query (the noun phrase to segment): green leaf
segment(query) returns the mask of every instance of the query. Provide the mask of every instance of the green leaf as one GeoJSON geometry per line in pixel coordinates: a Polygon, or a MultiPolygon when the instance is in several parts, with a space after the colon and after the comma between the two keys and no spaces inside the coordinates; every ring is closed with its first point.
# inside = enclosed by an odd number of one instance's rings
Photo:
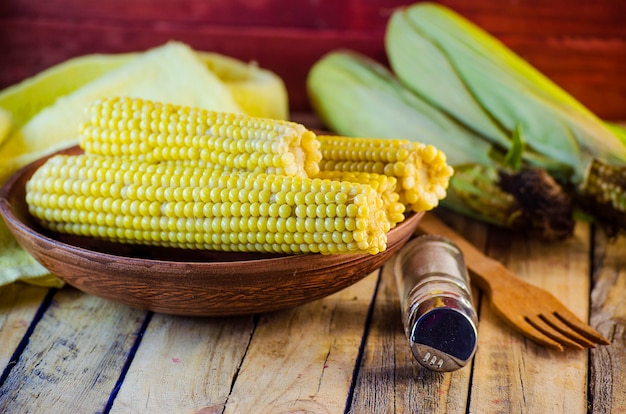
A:
{"type": "Polygon", "coordinates": [[[512,145],[510,149],[505,156],[505,164],[514,171],[519,170],[522,164],[523,158],[524,145],[525,145],[521,126],[518,125],[515,129],[512,138],[512,145]]]}

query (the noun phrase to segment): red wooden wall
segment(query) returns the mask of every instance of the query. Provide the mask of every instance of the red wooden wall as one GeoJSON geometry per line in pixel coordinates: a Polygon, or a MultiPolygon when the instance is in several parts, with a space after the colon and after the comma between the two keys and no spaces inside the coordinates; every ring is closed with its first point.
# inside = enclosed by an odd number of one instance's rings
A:
{"type": "MultiPolygon", "coordinates": [[[[383,35],[387,19],[394,8],[411,2],[396,0],[224,0],[0,0],[0,89],[73,56],[97,52],[121,52],[147,49],[173,39],[183,41],[198,49],[214,51],[257,62],[279,74],[286,81],[293,111],[308,110],[304,81],[308,69],[323,53],[336,48],[352,48],[384,62],[383,35]]],[[[626,0],[446,0],[441,2],[451,7],[491,32],[570,92],[598,114],[608,119],[626,119],[626,0]]]]}

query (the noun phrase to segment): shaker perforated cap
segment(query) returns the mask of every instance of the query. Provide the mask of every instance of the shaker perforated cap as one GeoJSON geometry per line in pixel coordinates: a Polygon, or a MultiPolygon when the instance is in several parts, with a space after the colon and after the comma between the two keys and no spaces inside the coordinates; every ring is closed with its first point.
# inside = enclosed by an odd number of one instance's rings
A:
{"type": "Polygon", "coordinates": [[[447,298],[432,298],[425,301],[420,305],[427,310],[416,318],[409,335],[410,347],[415,358],[421,365],[431,370],[440,371],[454,371],[464,366],[473,358],[477,345],[477,333],[475,325],[466,312],[456,308],[454,303],[440,304],[435,304],[447,298]]]}

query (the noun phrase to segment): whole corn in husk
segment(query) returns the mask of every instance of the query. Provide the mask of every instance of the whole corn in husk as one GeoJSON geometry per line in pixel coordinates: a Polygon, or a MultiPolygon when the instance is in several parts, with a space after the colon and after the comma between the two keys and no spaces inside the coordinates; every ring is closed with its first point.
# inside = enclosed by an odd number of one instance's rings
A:
{"type": "MultiPolygon", "coordinates": [[[[455,174],[450,179],[446,197],[441,200],[441,205],[468,216],[504,227],[529,229],[552,238],[561,238],[571,234],[573,230],[573,222],[563,223],[562,216],[571,216],[571,200],[564,196],[555,199],[553,205],[556,211],[536,209],[518,202],[514,195],[500,188],[500,175],[516,176],[514,172],[506,170],[505,160],[507,152],[455,120],[409,90],[396,79],[384,66],[369,58],[351,51],[336,51],[326,55],[313,66],[306,81],[312,106],[324,124],[329,128],[343,135],[386,138],[402,138],[434,146],[445,153],[448,164],[454,168],[455,174]],[[541,215],[542,220],[534,220],[531,228],[524,217],[541,215]]],[[[541,188],[559,189],[553,182],[542,183],[541,188]]],[[[541,158],[539,154],[530,154],[531,157],[541,158]]]]}
{"type": "Polygon", "coordinates": [[[491,35],[446,7],[432,3],[420,3],[395,12],[389,22],[386,35],[386,48],[392,70],[409,89],[496,145],[507,145],[499,131],[512,143],[514,137],[523,143],[521,158],[528,164],[545,169],[564,186],[574,188],[574,197],[583,201],[587,211],[614,229],[621,226],[614,218],[626,215],[626,211],[619,202],[612,205],[613,212],[608,212],[606,202],[603,209],[594,208],[594,199],[604,204],[604,199],[623,197],[626,184],[616,171],[614,176],[595,175],[599,170],[589,166],[600,164],[619,169],[626,167],[626,143],[615,134],[615,129],[601,120],[574,98],[491,35]],[[542,154],[544,159],[526,156],[528,152],[542,154]],[[542,160],[550,160],[550,164],[544,164],[542,160]],[[613,194],[602,196],[605,191],[613,194]]]}
{"type": "Polygon", "coordinates": [[[626,149],[605,124],[577,101],[493,37],[449,9],[436,4],[420,3],[394,13],[389,22],[386,35],[386,49],[393,71],[406,86],[448,114],[497,144],[501,143],[503,135],[492,134],[492,130],[502,132],[509,141],[515,130],[520,131],[527,147],[571,167],[576,180],[581,180],[586,166],[591,158],[599,158],[611,163],[626,164],[626,149]]]}
{"type": "Polygon", "coordinates": [[[351,134],[349,122],[365,121],[368,125],[379,124],[361,134],[376,135],[385,130],[383,135],[428,141],[445,150],[456,172],[443,204],[465,214],[507,227],[516,227],[537,213],[532,227],[544,225],[543,235],[550,238],[566,237],[573,229],[573,201],[613,231],[626,227],[614,218],[626,215],[619,202],[607,202],[623,197],[625,184],[618,173],[626,164],[626,140],[623,128],[602,121],[571,96],[490,35],[444,6],[428,3],[419,3],[395,11],[390,19],[386,34],[386,47],[392,72],[372,83],[362,82],[364,72],[371,72],[375,63],[359,57],[360,67],[350,66],[352,73],[343,75],[344,85],[337,85],[337,70],[347,71],[348,65],[339,65],[338,59],[322,58],[311,71],[309,83],[312,104],[329,127],[343,134],[351,134]],[[457,133],[431,129],[434,124],[425,119],[434,113],[456,127],[457,133]],[[422,112],[407,124],[420,124],[408,133],[397,117],[408,116],[406,112],[422,112]],[[401,108],[390,119],[385,117],[388,107],[401,108]],[[485,194],[499,194],[501,198],[496,201],[485,194]],[[590,167],[592,163],[604,165],[603,169],[590,167]],[[614,168],[611,177],[606,176],[609,167],[614,168]],[[348,107],[360,117],[346,112],[348,107]],[[612,192],[611,197],[598,194],[612,192]]]}

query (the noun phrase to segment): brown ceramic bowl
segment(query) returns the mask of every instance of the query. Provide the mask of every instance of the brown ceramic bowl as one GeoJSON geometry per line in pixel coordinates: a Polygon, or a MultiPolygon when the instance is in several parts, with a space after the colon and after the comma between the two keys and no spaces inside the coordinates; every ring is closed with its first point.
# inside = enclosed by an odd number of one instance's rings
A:
{"type": "MultiPolygon", "coordinates": [[[[219,316],[265,312],[291,307],[324,297],[357,282],[379,267],[406,243],[413,233],[422,214],[413,214],[389,233],[387,250],[376,255],[358,254],[324,255],[315,254],[299,255],[277,255],[257,253],[234,253],[135,246],[104,242],[90,238],[62,235],[43,230],[29,214],[25,200],[25,183],[46,157],[27,166],[12,176],[0,191],[0,212],[17,241],[46,268],[69,284],[87,293],[138,308],[169,314],[197,316],[219,316]]],[[[79,149],[75,147],[62,152],[79,153],[79,149]]]]}

